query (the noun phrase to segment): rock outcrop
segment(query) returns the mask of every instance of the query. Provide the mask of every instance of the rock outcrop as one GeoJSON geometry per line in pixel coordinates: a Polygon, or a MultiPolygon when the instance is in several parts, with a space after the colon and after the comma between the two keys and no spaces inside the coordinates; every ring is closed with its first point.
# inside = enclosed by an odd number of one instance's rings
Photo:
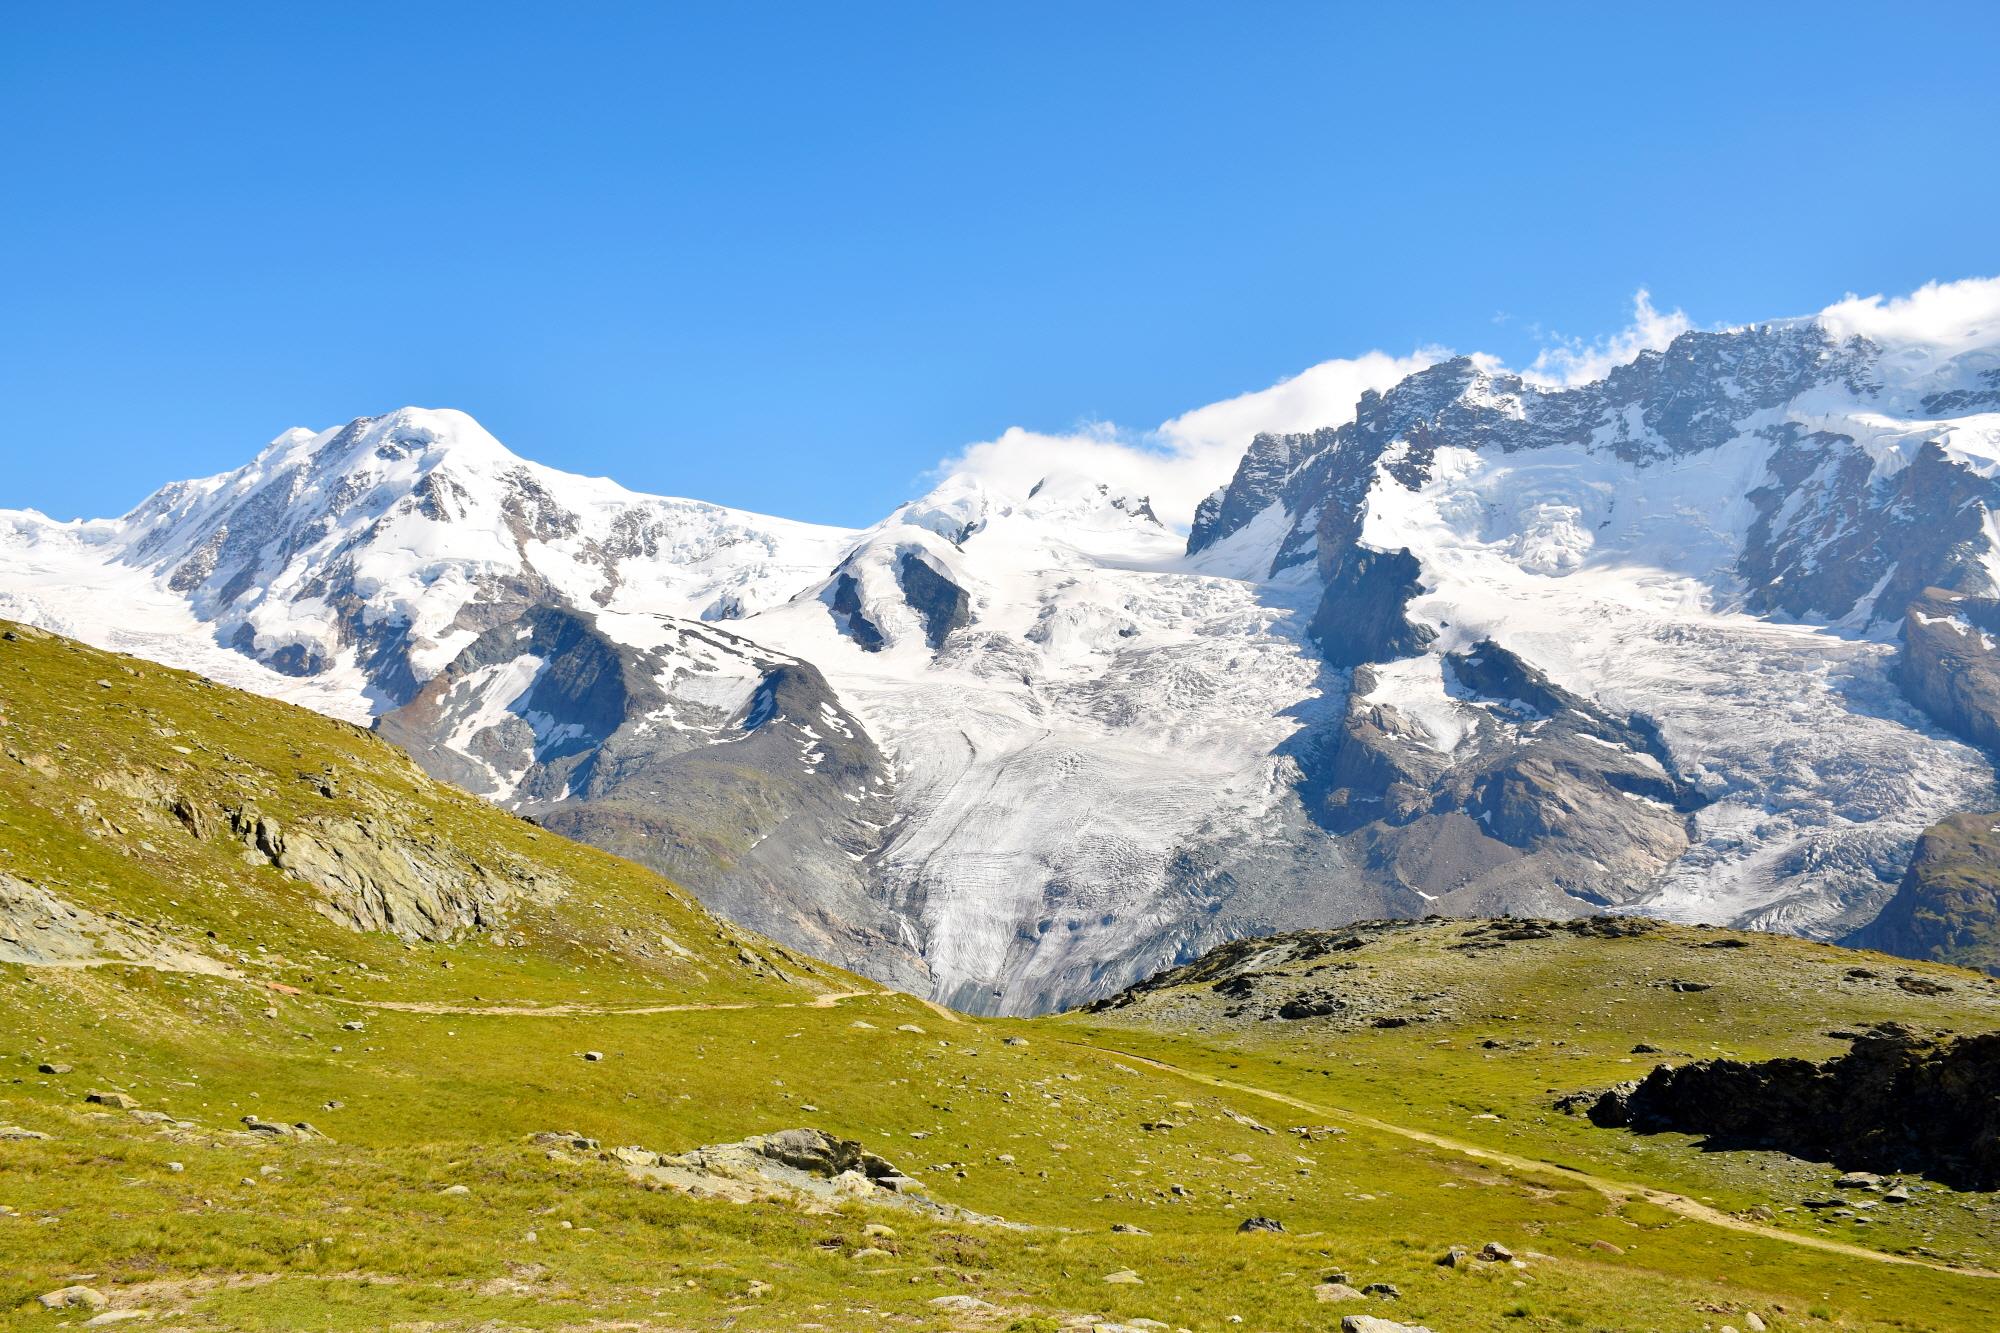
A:
{"type": "Polygon", "coordinates": [[[1909,698],[1942,726],[1991,752],[2000,753],[2000,598],[1960,594],[1932,586],[1909,604],[1901,632],[1902,648],[1898,661],[1898,678],[1909,698]]]}
{"type": "Polygon", "coordinates": [[[1901,1025],[1883,1024],[1855,1039],[1850,1053],[1819,1063],[1794,1058],[1754,1062],[1711,1060],[1680,1066],[1659,1066],[1637,1084],[1603,1093],[1587,1110],[1592,1123],[1644,1133],[1669,1132],[1706,1135],[1712,1147],[1773,1149],[1850,1170],[1919,1174],[1960,1190],[2000,1189],[2000,1032],[1953,1038],[1929,1038],[1901,1025]]]}
{"type": "Polygon", "coordinates": [[[6,873],[0,873],[0,963],[71,966],[109,961],[133,962],[176,970],[228,974],[229,968],[190,945],[146,924],[79,906],[44,887],[6,873]]]}
{"type": "MultiPolygon", "coordinates": [[[[815,1212],[831,1211],[844,1203],[866,1203],[920,1212],[943,1220],[1000,1225],[1002,1220],[925,1197],[917,1181],[859,1143],[810,1128],[795,1128],[675,1154],[663,1154],[636,1147],[616,1148],[600,1155],[623,1165],[637,1180],[699,1197],[735,1202],[782,1200],[815,1212]]],[[[565,1133],[535,1136],[556,1143],[558,1151],[578,1143],[595,1144],[565,1133]]]]}

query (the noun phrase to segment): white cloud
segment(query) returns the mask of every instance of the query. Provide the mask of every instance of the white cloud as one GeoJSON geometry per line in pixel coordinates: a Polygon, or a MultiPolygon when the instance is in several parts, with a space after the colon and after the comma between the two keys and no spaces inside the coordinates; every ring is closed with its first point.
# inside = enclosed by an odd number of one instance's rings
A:
{"type": "Polygon", "coordinates": [[[1190,525],[1196,503],[1228,480],[1252,438],[1261,432],[1294,432],[1342,425],[1351,420],[1360,394],[1369,389],[1383,390],[1447,355],[1438,349],[1424,349],[1404,358],[1373,351],[1356,358],[1329,360],[1271,386],[1183,413],[1151,431],[1134,435],[1109,424],[1096,424],[1068,434],[1047,434],[1014,427],[995,440],[973,444],[938,466],[936,476],[967,476],[999,494],[1020,498],[1045,477],[1078,475],[1148,497],[1162,522],[1179,529],[1190,525]]]}
{"type": "Polygon", "coordinates": [[[1163,424],[1156,434],[1184,452],[1223,448],[1238,457],[1258,433],[1295,433],[1351,422],[1359,397],[1369,389],[1382,390],[1450,355],[1442,348],[1424,348],[1408,357],[1394,357],[1376,350],[1356,358],[1328,360],[1274,385],[1189,411],[1163,424]]]}
{"type": "Polygon", "coordinates": [[[1522,375],[1531,382],[1566,387],[1601,379],[1617,366],[1630,362],[1643,351],[1663,349],[1677,336],[1693,326],[1681,309],[1663,313],[1654,308],[1649,291],[1641,287],[1634,296],[1632,323],[1621,331],[1589,341],[1555,335],[1550,346],[1545,347],[1522,375]]]}
{"type": "Polygon", "coordinates": [[[1885,299],[1881,294],[1863,298],[1852,294],[1821,312],[1819,320],[1839,337],[1863,336],[1886,346],[1916,344],[1948,356],[1975,346],[2000,341],[2000,277],[1967,279],[1948,283],[1931,282],[1907,296],[1885,299]]]}

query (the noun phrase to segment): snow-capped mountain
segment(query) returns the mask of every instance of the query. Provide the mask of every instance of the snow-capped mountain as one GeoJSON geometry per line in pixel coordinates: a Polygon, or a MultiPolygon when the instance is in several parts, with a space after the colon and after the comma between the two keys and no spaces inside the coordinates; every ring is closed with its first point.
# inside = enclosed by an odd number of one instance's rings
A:
{"type": "Polygon", "coordinates": [[[725,911],[790,943],[971,1009],[1027,1011],[1099,995],[1229,938],[1365,916],[1625,908],[1833,936],[1868,919],[1896,884],[1919,831],[1945,814],[1994,802],[1990,718],[1949,685],[1968,638],[1898,631],[1955,621],[2000,591],[2000,284],[1963,284],[1888,305],[1850,302],[1810,319],[1682,336],[1583,385],[1551,385],[1477,358],[1446,359],[1326,415],[1322,430],[1257,436],[1185,536],[1162,523],[1148,495],[1077,462],[1019,474],[967,466],[868,530],[826,528],[645,495],[520,460],[462,413],[408,409],[323,432],[288,431],[237,472],[165,487],[125,518],[62,525],[25,511],[0,514],[0,612],[376,724],[434,772],[561,830],[663,868],[725,911]]]}

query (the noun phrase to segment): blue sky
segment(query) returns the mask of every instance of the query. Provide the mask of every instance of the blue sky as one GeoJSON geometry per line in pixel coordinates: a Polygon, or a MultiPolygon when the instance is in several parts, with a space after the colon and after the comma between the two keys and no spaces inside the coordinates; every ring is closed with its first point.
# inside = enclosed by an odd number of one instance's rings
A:
{"type": "Polygon", "coordinates": [[[518,7],[346,3],[332,6],[13,5],[0,20],[0,479],[0,503],[68,516],[121,512],[161,481],[234,467],[287,425],[321,427],[407,403],[467,409],[521,454],[637,487],[824,521],[864,523],[916,492],[935,461],[1016,424],[1054,432],[1105,420],[1136,431],[1331,358],[1435,343],[1529,362],[1552,334],[1593,337],[1624,324],[1639,286],[1704,324],[1812,311],[1840,297],[2000,271],[2000,7],[1988,5],[1437,5],[907,4],[518,7]]]}

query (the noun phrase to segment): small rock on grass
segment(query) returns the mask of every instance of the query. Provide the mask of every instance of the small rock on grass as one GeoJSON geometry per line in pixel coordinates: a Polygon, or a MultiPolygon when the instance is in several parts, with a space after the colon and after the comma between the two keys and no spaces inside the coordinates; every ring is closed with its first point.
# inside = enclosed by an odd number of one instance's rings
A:
{"type": "Polygon", "coordinates": [[[1106,1284],[1125,1285],[1143,1285],[1143,1280],[1134,1270],[1127,1269],[1116,1271],[1105,1276],[1103,1280],[1106,1284]]]}
{"type": "Polygon", "coordinates": [[[1350,1315],[1342,1317],[1341,1333],[1432,1333],[1427,1327],[1409,1325],[1368,1315],[1350,1315]]]}
{"type": "Polygon", "coordinates": [[[960,1294],[952,1294],[932,1298],[928,1303],[934,1307],[945,1310],[968,1313],[990,1310],[995,1308],[991,1304],[972,1296],[960,1294]]]}
{"type": "Polygon", "coordinates": [[[1323,1282],[1313,1286],[1313,1296],[1316,1301],[1324,1303],[1342,1303],[1366,1299],[1360,1291],[1342,1282],[1323,1282]]]}
{"type": "Polygon", "coordinates": [[[43,1132],[31,1130],[18,1126],[0,1126],[0,1141],[23,1141],[46,1140],[51,1137],[43,1132]]]}
{"type": "Polygon", "coordinates": [[[462,1184],[455,1184],[446,1187],[439,1191],[441,1195],[451,1197],[465,1197],[471,1194],[470,1188],[462,1184]]]}
{"type": "Polygon", "coordinates": [[[1284,1228],[1281,1222],[1276,1219],[1264,1216],[1253,1216],[1244,1220],[1237,1229],[1239,1234],[1268,1233],[1282,1233],[1284,1228]]]}
{"type": "Polygon", "coordinates": [[[86,1286],[74,1285],[45,1293],[38,1298],[38,1303],[48,1310],[73,1309],[101,1310],[108,1305],[108,1298],[98,1291],[86,1286]]]}

